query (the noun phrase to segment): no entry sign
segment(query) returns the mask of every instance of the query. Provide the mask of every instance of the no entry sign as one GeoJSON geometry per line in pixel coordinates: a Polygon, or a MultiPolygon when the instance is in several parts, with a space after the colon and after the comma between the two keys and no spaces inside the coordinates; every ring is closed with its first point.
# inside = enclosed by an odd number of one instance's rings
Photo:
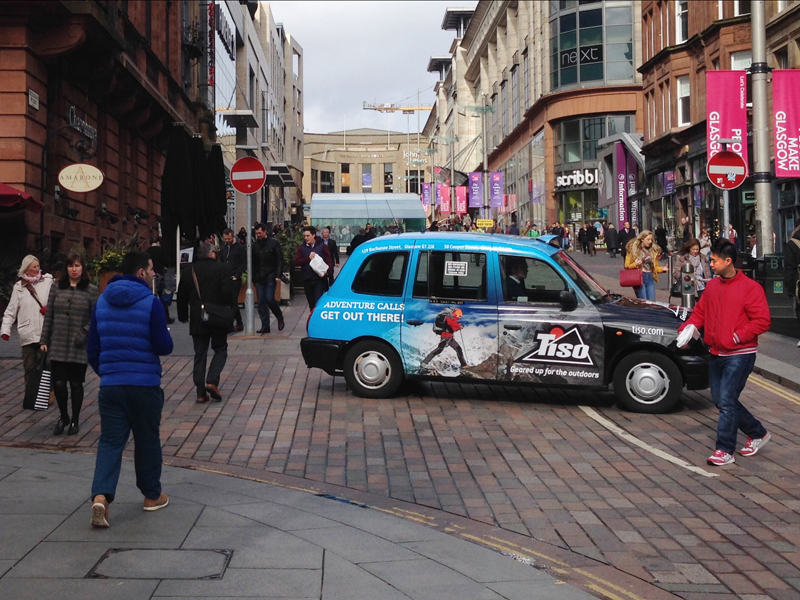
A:
{"type": "Polygon", "coordinates": [[[716,154],[708,161],[707,168],[707,175],[710,182],[715,186],[724,190],[729,190],[737,188],[745,181],[747,173],[747,168],[743,158],[737,153],[730,151],[721,151],[716,154]]]}
{"type": "Polygon", "coordinates": [[[231,170],[231,183],[236,190],[244,194],[253,194],[260,190],[264,184],[266,179],[266,171],[262,163],[257,159],[253,157],[244,157],[237,160],[234,164],[231,170]]]}

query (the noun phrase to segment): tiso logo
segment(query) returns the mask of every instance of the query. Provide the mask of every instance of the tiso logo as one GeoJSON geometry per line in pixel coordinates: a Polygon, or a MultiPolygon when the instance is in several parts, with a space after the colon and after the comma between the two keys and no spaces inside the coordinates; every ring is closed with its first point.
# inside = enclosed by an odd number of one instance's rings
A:
{"type": "Polygon", "coordinates": [[[553,327],[549,333],[538,332],[535,337],[538,346],[534,351],[518,359],[521,362],[535,362],[551,364],[559,364],[589,366],[594,365],[590,355],[590,347],[583,340],[576,326],[566,332],[560,327],[553,327]]]}

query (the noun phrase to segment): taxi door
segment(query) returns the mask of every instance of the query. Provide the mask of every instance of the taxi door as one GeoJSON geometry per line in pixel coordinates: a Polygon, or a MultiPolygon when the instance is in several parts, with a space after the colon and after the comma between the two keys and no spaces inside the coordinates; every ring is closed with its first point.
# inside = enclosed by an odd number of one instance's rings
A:
{"type": "Polygon", "coordinates": [[[498,379],[502,381],[554,385],[602,385],[604,369],[604,336],[602,323],[597,309],[546,259],[499,253],[498,258],[498,348],[498,379]],[[563,292],[571,292],[565,299],[563,292]]]}
{"type": "Polygon", "coordinates": [[[406,286],[403,319],[401,326],[401,352],[406,375],[429,377],[464,377],[478,379],[494,379],[497,371],[497,301],[495,287],[492,283],[496,277],[496,255],[484,249],[472,249],[468,243],[455,249],[438,250],[444,245],[424,244],[417,246],[411,266],[411,285],[406,286]]]}

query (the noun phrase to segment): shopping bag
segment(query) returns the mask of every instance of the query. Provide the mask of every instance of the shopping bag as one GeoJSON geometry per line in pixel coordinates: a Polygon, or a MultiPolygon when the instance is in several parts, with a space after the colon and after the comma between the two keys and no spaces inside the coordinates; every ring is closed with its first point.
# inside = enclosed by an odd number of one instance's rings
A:
{"type": "Polygon", "coordinates": [[[51,373],[47,363],[47,354],[43,352],[35,368],[29,375],[23,403],[23,408],[27,410],[47,410],[49,405],[49,401],[51,386],[51,373]]]}
{"type": "Polygon", "coordinates": [[[317,254],[310,262],[310,266],[317,274],[321,276],[326,274],[328,270],[328,264],[324,260],[324,259],[317,254]]]}
{"type": "Polygon", "coordinates": [[[639,269],[624,269],[619,271],[619,285],[622,287],[632,287],[637,288],[643,285],[642,271],[639,269]]]}

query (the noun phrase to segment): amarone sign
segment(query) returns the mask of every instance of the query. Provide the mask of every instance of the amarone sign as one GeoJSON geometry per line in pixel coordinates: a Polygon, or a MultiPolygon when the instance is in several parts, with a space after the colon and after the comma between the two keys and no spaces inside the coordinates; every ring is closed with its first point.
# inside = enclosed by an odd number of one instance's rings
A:
{"type": "Polygon", "coordinates": [[[95,166],[83,163],[76,163],[63,168],[59,173],[58,177],[59,185],[68,190],[75,192],[83,193],[90,192],[98,188],[104,182],[104,174],[95,166]]]}

